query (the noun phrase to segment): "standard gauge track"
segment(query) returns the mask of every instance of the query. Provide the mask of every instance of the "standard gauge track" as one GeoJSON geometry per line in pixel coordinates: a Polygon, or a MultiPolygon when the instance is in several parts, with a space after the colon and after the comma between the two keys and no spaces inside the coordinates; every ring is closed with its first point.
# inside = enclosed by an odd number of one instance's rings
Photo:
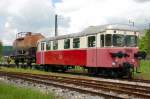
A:
{"type": "MultiPolygon", "coordinates": [[[[116,78],[115,80],[120,80],[125,81],[134,82],[145,83],[150,84],[150,80],[136,79],[135,78],[131,79],[124,78],[122,79],[119,78],[119,79],[116,78]]],[[[88,74],[84,72],[79,72],[69,71],[64,74],[69,74],[76,75],[88,76],[88,74]]],[[[11,67],[16,67],[16,65],[14,64],[0,64],[0,66],[11,67]]],[[[100,78],[100,77],[105,79],[109,79],[111,78],[100,75],[96,75],[98,76],[93,76],[91,77],[100,78]]],[[[35,64],[32,66],[37,67],[41,65],[37,65],[35,64]]],[[[25,65],[26,64],[21,64],[19,65],[23,67],[25,65]]],[[[58,73],[63,74],[65,73],[60,72],[56,72],[58,73]]]]}
{"type": "Polygon", "coordinates": [[[71,85],[67,84],[54,82],[54,80],[52,81],[53,80],[49,81],[47,78],[47,81],[44,77],[44,80],[41,76],[39,79],[39,76],[32,75],[20,74],[16,73],[18,74],[12,73],[14,74],[8,73],[3,73],[5,72],[1,73],[0,74],[2,76],[6,76],[8,77],[20,79],[32,82],[34,83],[43,84],[50,86],[61,87],[59,88],[65,89],[67,88],[68,89],[79,92],[87,94],[95,95],[103,97],[107,99],[107,98],[116,99],[116,98],[119,99],[125,99],[119,96],[112,95],[104,92],[100,92],[95,90],[90,90],[86,88],[82,88],[75,86],[73,86],[70,84],[71,85]]]}
{"type": "MultiPolygon", "coordinates": [[[[58,84],[62,86],[64,85],[63,89],[65,86],[74,85],[70,87],[76,86],[72,89],[79,91],[80,89],[83,90],[89,90],[87,91],[82,91],[85,92],[90,93],[90,91],[92,91],[91,94],[99,95],[102,96],[106,97],[123,98],[122,95],[126,95],[130,98],[140,98],[149,99],[150,97],[150,86],[149,84],[146,86],[138,84],[133,84],[117,82],[104,81],[96,80],[87,79],[83,78],[69,77],[59,76],[49,75],[33,74],[29,73],[25,73],[7,72],[1,72],[1,75],[3,75],[16,78],[23,79],[25,80],[37,82],[38,80],[38,83],[44,83],[50,85],[55,85],[50,83],[53,83],[58,84]],[[112,92],[115,94],[110,94],[108,93],[112,92]],[[80,87],[77,87],[78,86],[80,87]],[[75,89],[76,88],[78,89],[75,89]]],[[[56,84],[55,86],[57,86],[56,84]]],[[[69,87],[68,89],[70,89],[69,87]]],[[[80,92],[82,92],[81,90],[80,92]]]]}

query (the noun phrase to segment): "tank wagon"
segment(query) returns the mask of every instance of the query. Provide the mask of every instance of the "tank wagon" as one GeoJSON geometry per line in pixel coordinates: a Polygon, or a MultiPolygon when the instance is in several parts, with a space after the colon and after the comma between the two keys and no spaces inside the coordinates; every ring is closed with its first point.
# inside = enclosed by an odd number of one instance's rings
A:
{"type": "Polygon", "coordinates": [[[131,74],[134,69],[139,67],[139,59],[144,58],[145,58],[145,53],[139,51],[138,47],[137,46],[137,40],[139,35],[139,31],[134,27],[126,25],[104,25],[102,26],[91,26],[87,28],[81,32],[72,34],[65,35],[53,37],[42,39],[38,41],[38,47],[36,55],[36,63],[44,65],[47,70],[49,69],[53,71],[55,71],[60,70],[65,71],[75,66],[80,66],[88,70],[88,73],[93,74],[101,74],[108,75],[112,77],[121,77],[126,76],[131,77],[131,74]]]}
{"type": "Polygon", "coordinates": [[[24,63],[22,64],[27,63],[29,66],[33,63],[35,63],[36,57],[37,42],[40,38],[41,39],[45,37],[39,33],[25,32],[21,32],[17,34],[16,37],[15,41],[13,43],[13,47],[15,51],[14,52],[12,56],[11,56],[14,60],[16,65],[17,65],[18,67],[19,63],[24,63]]]}

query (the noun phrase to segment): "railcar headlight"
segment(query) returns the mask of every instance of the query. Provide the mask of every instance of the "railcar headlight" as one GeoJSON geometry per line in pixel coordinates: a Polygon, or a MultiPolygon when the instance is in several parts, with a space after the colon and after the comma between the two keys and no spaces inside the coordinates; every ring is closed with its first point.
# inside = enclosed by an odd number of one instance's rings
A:
{"type": "Polygon", "coordinates": [[[112,62],[112,66],[116,66],[116,62],[112,62]]]}

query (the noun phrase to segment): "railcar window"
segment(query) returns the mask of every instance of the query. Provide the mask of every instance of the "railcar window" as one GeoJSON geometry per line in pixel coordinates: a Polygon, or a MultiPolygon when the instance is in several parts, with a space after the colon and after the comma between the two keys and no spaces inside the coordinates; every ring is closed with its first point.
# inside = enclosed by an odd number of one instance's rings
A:
{"type": "Polygon", "coordinates": [[[51,41],[47,41],[49,42],[46,42],[46,50],[51,50],[51,41]]]}
{"type": "Polygon", "coordinates": [[[137,36],[133,35],[126,35],[125,40],[125,42],[126,46],[131,47],[136,47],[137,45],[137,36]]]}
{"type": "Polygon", "coordinates": [[[110,34],[106,34],[105,37],[105,46],[111,46],[112,44],[112,35],[110,34]]]}
{"type": "Polygon", "coordinates": [[[70,47],[70,39],[65,39],[64,42],[64,49],[69,49],[70,47]]]}
{"type": "Polygon", "coordinates": [[[114,34],[113,37],[113,46],[122,47],[125,45],[125,39],[124,35],[116,34],[114,34]]]}
{"type": "Polygon", "coordinates": [[[104,47],[104,35],[103,34],[100,36],[100,40],[102,41],[100,41],[101,47],[104,47]]]}
{"type": "Polygon", "coordinates": [[[41,49],[43,52],[44,48],[44,42],[42,42],[41,45],[41,49]]]}
{"type": "Polygon", "coordinates": [[[80,46],[80,38],[74,38],[73,41],[73,48],[79,48],[80,46]]]}
{"type": "Polygon", "coordinates": [[[53,41],[53,50],[57,50],[58,48],[58,41],[53,41]]]}
{"type": "Polygon", "coordinates": [[[88,39],[88,47],[95,47],[96,43],[96,41],[95,36],[89,36],[88,39]]]}

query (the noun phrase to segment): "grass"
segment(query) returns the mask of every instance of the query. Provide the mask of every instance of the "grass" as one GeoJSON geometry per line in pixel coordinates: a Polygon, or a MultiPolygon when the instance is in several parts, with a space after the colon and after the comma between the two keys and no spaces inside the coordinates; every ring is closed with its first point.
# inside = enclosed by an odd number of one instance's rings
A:
{"type": "Polygon", "coordinates": [[[54,99],[54,95],[52,93],[46,94],[39,92],[39,91],[28,88],[22,88],[7,84],[0,82],[0,99],[54,99]]]}
{"type": "Polygon", "coordinates": [[[37,70],[29,69],[17,68],[13,68],[1,67],[1,69],[0,70],[12,72],[18,72],[29,73],[42,74],[50,74],[48,72],[37,70]]]}
{"type": "Polygon", "coordinates": [[[146,60],[142,60],[140,66],[141,64],[141,66],[140,70],[144,73],[146,74],[150,74],[150,61],[146,60]]]}
{"type": "Polygon", "coordinates": [[[15,72],[28,73],[38,74],[51,75],[59,75],[63,76],[61,75],[66,76],[71,76],[71,74],[57,73],[50,72],[46,72],[41,70],[37,70],[28,68],[27,69],[19,68],[14,68],[8,67],[10,68],[6,67],[0,67],[0,71],[6,71],[11,72],[15,72]]]}
{"type": "MultiPolygon", "coordinates": [[[[140,78],[150,80],[150,60],[142,60],[140,63],[140,69],[138,71],[142,72],[140,73],[134,73],[135,78],[140,78]]],[[[71,76],[71,74],[66,74],[62,73],[64,74],[60,73],[54,73],[48,72],[37,70],[28,69],[16,68],[11,68],[1,67],[0,71],[1,70],[6,71],[21,72],[28,73],[43,74],[50,74],[55,75],[56,74],[56,75],[71,76]]],[[[83,69],[80,67],[76,66],[75,68],[76,69],[71,71],[78,71],[79,73],[79,71],[83,72],[83,69]]]]}
{"type": "Polygon", "coordinates": [[[143,60],[140,62],[140,66],[139,71],[142,73],[135,73],[135,77],[138,78],[147,79],[145,80],[150,80],[150,60],[143,60]]]}

